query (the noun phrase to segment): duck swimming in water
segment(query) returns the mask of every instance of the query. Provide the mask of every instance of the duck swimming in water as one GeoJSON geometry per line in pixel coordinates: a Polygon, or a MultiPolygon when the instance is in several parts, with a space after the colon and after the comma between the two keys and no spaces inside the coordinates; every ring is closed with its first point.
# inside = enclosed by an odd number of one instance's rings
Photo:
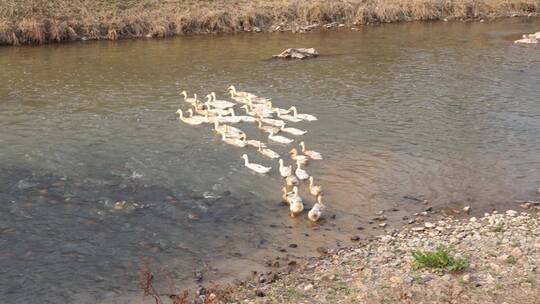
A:
{"type": "Polygon", "coordinates": [[[247,155],[243,153],[242,157],[244,160],[244,165],[249,169],[255,172],[262,174],[266,174],[270,172],[272,168],[270,167],[266,167],[258,164],[252,163],[250,163],[247,155]]]}

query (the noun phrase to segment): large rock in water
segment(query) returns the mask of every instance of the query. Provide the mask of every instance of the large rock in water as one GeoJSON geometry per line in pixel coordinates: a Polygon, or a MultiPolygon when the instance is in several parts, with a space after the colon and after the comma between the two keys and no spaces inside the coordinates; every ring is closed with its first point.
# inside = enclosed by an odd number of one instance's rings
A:
{"type": "Polygon", "coordinates": [[[313,48],[289,48],[277,55],[273,55],[272,57],[274,58],[283,59],[304,59],[313,58],[319,56],[319,53],[313,48]]]}

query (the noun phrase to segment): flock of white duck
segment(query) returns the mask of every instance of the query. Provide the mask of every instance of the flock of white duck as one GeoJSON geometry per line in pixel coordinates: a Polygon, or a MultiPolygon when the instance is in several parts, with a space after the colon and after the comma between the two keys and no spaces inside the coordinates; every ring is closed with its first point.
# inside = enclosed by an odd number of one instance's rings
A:
{"type": "MultiPolygon", "coordinates": [[[[250,146],[265,157],[272,159],[278,159],[279,174],[283,177],[285,185],[282,189],[283,193],[282,198],[284,204],[288,205],[290,216],[297,217],[304,212],[303,198],[299,195],[298,187],[302,181],[309,181],[309,193],[316,198],[316,202],[308,213],[308,219],[316,223],[321,217],[325,206],[322,201],[322,187],[314,184],[314,178],[302,167],[308,165],[310,160],[323,160],[322,154],[312,150],[307,150],[303,141],[299,142],[300,151],[293,147],[288,153],[290,159],[296,166],[294,171],[292,165],[286,165],[280,154],[268,148],[266,144],[258,140],[248,138],[242,130],[230,125],[244,122],[255,124],[260,131],[267,133],[268,140],[277,143],[287,145],[294,143],[294,139],[277,134],[285,133],[297,136],[305,135],[307,131],[287,126],[286,122],[314,121],[318,119],[314,115],[298,113],[296,107],[292,106],[288,110],[273,106],[271,100],[251,93],[236,90],[234,86],[229,86],[228,91],[233,102],[225,100],[218,100],[214,92],[206,96],[206,101],[200,101],[195,93],[191,99],[185,91],[181,92],[184,97],[184,101],[193,107],[184,112],[179,108],[176,113],[181,121],[190,125],[213,124],[215,130],[221,137],[224,143],[242,148],[250,146]],[[236,115],[234,108],[239,104],[247,115],[236,115]]],[[[268,174],[273,168],[250,162],[247,154],[242,154],[245,167],[259,174],[268,174]]]]}

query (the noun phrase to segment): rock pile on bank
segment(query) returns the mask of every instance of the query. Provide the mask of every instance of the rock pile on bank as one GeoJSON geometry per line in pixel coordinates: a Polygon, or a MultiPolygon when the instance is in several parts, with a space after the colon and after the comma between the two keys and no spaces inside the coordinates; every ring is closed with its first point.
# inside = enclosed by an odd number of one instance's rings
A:
{"type": "Polygon", "coordinates": [[[473,217],[466,220],[443,218],[428,225],[407,228],[363,242],[359,247],[339,250],[309,261],[294,271],[279,274],[277,281],[268,284],[257,281],[249,281],[232,292],[230,302],[235,303],[509,303],[538,303],[540,280],[540,221],[537,208],[533,213],[521,213],[511,210],[501,214],[495,212],[480,218],[473,217]],[[419,268],[410,252],[415,251],[431,251],[444,246],[454,257],[468,260],[467,269],[457,272],[436,272],[428,268],[419,268]]]}
{"type": "Polygon", "coordinates": [[[515,43],[528,44],[536,44],[540,42],[540,31],[532,34],[526,34],[522,36],[522,39],[516,40],[515,43]]]}

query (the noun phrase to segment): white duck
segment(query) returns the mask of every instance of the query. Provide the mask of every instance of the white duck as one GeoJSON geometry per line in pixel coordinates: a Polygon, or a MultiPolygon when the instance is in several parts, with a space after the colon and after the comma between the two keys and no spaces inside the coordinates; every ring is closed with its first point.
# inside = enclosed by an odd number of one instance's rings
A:
{"type": "Polygon", "coordinates": [[[307,156],[299,154],[296,148],[292,148],[288,153],[291,157],[291,159],[301,162],[303,165],[307,165],[309,163],[309,159],[307,156]]]}
{"type": "Polygon", "coordinates": [[[309,179],[309,189],[311,194],[316,197],[322,194],[322,187],[319,185],[314,185],[314,180],[313,176],[310,176],[309,179]]]}
{"type": "Polygon", "coordinates": [[[282,124],[280,128],[280,131],[287,133],[289,133],[295,135],[303,135],[307,133],[307,131],[298,129],[297,128],[289,127],[285,127],[285,124],[282,124]]]}
{"type": "Polygon", "coordinates": [[[278,111],[277,114],[278,118],[292,122],[299,122],[303,120],[301,119],[288,114],[280,114],[278,111]]]}
{"type": "Polygon", "coordinates": [[[241,136],[245,136],[245,133],[241,130],[237,128],[231,126],[225,125],[219,125],[219,123],[216,119],[214,122],[214,130],[218,133],[226,133],[226,136],[229,137],[240,138],[241,136]]]}
{"type": "Polygon", "coordinates": [[[297,161],[297,167],[295,171],[295,173],[299,180],[307,180],[309,178],[309,174],[305,170],[301,168],[301,164],[300,161],[297,161]]]}
{"type": "Polygon", "coordinates": [[[295,106],[293,106],[289,109],[293,111],[293,117],[298,118],[302,120],[310,121],[314,121],[318,120],[317,117],[314,116],[310,114],[301,114],[297,113],[297,110],[295,106]]]}
{"type": "Polygon", "coordinates": [[[212,108],[212,106],[208,101],[204,103],[204,105],[206,108],[205,110],[207,114],[212,115],[223,115],[221,116],[229,115],[230,113],[230,111],[228,110],[216,108],[212,108]]]}
{"type": "Polygon", "coordinates": [[[281,127],[285,122],[282,120],[267,118],[261,118],[261,120],[262,122],[270,125],[276,127],[281,127]]]}
{"type": "Polygon", "coordinates": [[[187,110],[188,115],[189,113],[189,118],[191,119],[195,119],[199,120],[203,123],[209,123],[210,121],[209,117],[208,116],[194,115],[193,110],[191,108],[187,110]]]}
{"type": "Polygon", "coordinates": [[[265,104],[269,101],[272,101],[269,99],[264,97],[252,96],[248,96],[247,99],[248,99],[250,104],[258,103],[261,104],[265,104]]]}
{"type": "Polygon", "coordinates": [[[304,207],[302,199],[298,194],[298,189],[295,185],[295,187],[293,187],[293,193],[289,201],[289,206],[290,216],[295,217],[296,217],[301,214],[304,209],[304,207]]]}
{"type": "Polygon", "coordinates": [[[184,117],[181,109],[178,109],[176,112],[177,115],[179,115],[179,120],[180,120],[187,124],[192,125],[198,125],[203,123],[203,121],[194,117],[184,117]]]}
{"type": "Polygon", "coordinates": [[[283,187],[282,190],[282,202],[285,204],[289,205],[292,197],[294,196],[294,192],[292,191],[288,192],[287,189],[287,187],[283,187]]]}
{"type": "Polygon", "coordinates": [[[233,124],[238,123],[242,121],[240,117],[236,116],[223,116],[219,115],[214,119],[221,123],[231,123],[233,124]]]}
{"type": "Polygon", "coordinates": [[[322,202],[322,198],[319,194],[319,196],[317,196],[317,203],[315,204],[314,205],[308,213],[308,219],[313,222],[317,222],[322,216],[322,214],[325,208],[325,206],[322,202]]]}
{"type": "Polygon", "coordinates": [[[260,118],[258,121],[258,129],[259,129],[265,132],[270,133],[270,131],[273,131],[275,135],[276,134],[279,132],[279,129],[272,126],[266,126],[262,125],[262,122],[260,118]]]}
{"type": "Polygon", "coordinates": [[[300,184],[298,183],[300,183],[298,179],[294,174],[293,176],[292,170],[292,166],[289,166],[289,173],[287,177],[286,178],[286,184],[289,186],[295,186],[300,184]]]}
{"type": "Polygon", "coordinates": [[[268,139],[279,143],[288,144],[292,143],[295,140],[282,136],[278,135],[274,135],[274,132],[271,130],[269,133],[268,139]]]}
{"type": "Polygon", "coordinates": [[[193,98],[189,98],[187,97],[187,93],[185,90],[183,91],[179,94],[184,96],[184,101],[188,103],[194,105],[197,101],[198,103],[197,93],[196,95],[195,93],[193,98]]]}
{"type": "Polygon", "coordinates": [[[253,104],[251,103],[243,106],[248,107],[249,107],[250,111],[248,114],[255,116],[266,118],[269,118],[273,116],[273,112],[269,109],[267,108],[265,104],[253,104]]]}
{"type": "Polygon", "coordinates": [[[259,141],[258,150],[262,155],[263,155],[271,159],[275,159],[280,157],[280,155],[276,152],[270,149],[263,147],[262,143],[260,142],[259,141]]]}
{"type": "Polygon", "coordinates": [[[265,147],[265,146],[262,142],[257,140],[252,140],[252,139],[250,140],[246,140],[246,144],[249,146],[256,147],[254,148],[259,148],[259,146],[261,146],[265,147]]]}
{"type": "Polygon", "coordinates": [[[267,167],[257,164],[253,163],[249,163],[248,155],[244,154],[242,156],[245,162],[244,163],[247,168],[255,172],[262,174],[267,174],[272,169],[271,167],[267,167]]]}
{"type": "Polygon", "coordinates": [[[257,96],[251,93],[243,91],[237,91],[234,85],[232,85],[228,87],[228,91],[233,95],[237,97],[241,97],[245,98],[250,97],[257,97],[257,96]]]}
{"type": "Polygon", "coordinates": [[[233,91],[229,91],[230,95],[231,95],[231,99],[232,99],[237,102],[245,104],[248,104],[250,102],[248,98],[246,97],[236,96],[233,91]]]}
{"type": "Polygon", "coordinates": [[[288,114],[289,112],[289,110],[287,110],[277,107],[273,107],[271,102],[269,101],[267,104],[268,108],[269,107],[272,112],[281,114],[282,115],[288,114]]]}
{"type": "Polygon", "coordinates": [[[311,150],[306,150],[304,142],[303,141],[298,145],[300,145],[302,153],[303,153],[308,156],[312,159],[317,160],[322,160],[323,158],[321,154],[321,153],[311,150]]]}
{"type": "Polygon", "coordinates": [[[227,138],[226,133],[221,133],[223,142],[224,142],[231,145],[239,147],[244,147],[246,146],[245,135],[241,136],[239,140],[239,138],[227,138]]]}
{"type": "Polygon", "coordinates": [[[236,118],[240,120],[240,122],[244,122],[253,123],[257,121],[258,120],[254,117],[245,115],[236,116],[235,112],[233,108],[230,108],[229,110],[231,114],[232,117],[238,117],[236,118]]]}
{"type": "Polygon", "coordinates": [[[207,100],[205,103],[205,105],[209,105],[217,109],[226,110],[233,107],[235,105],[234,103],[223,100],[216,100],[214,99],[215,95],[216,94],[212,95],[208,94],[210,95],[206,95],[207,100]]]}
{"type": "Polygon", "coordinates": [[[284,164],[283,159],[279,159],[279,169],[280,175],[284,178],[285,178],[289,175],[291,171],[289,167],[285,167],[284,164]]]}

